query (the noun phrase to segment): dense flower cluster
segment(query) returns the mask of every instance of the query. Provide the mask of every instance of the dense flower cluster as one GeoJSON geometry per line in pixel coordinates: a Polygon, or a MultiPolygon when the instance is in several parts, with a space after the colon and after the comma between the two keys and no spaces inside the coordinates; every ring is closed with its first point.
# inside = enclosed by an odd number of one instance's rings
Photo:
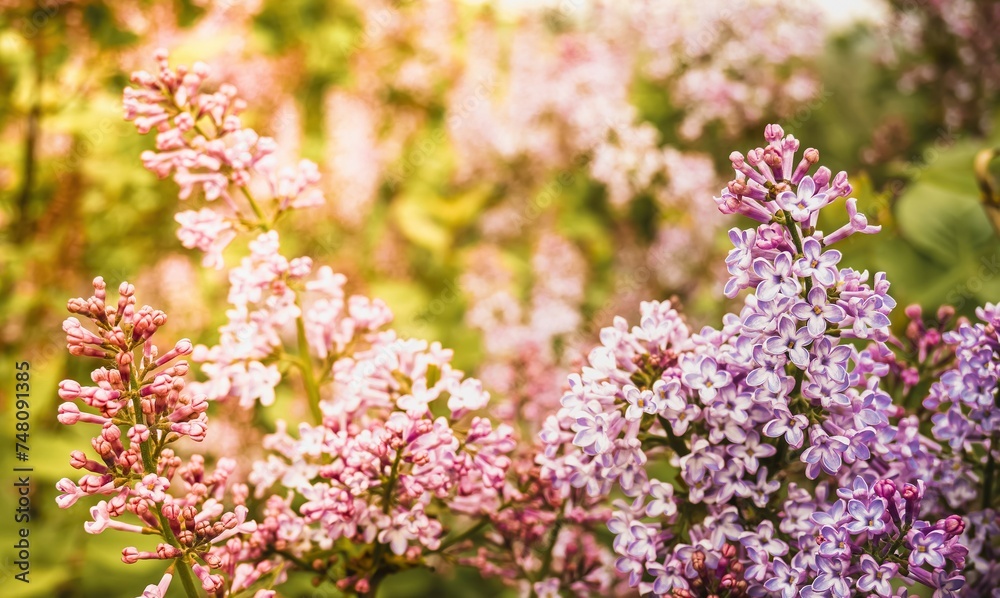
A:
{"type": "MultiPolygon", "coordinates": [[[[108,304],[105,280],[97,277],[92,297],[69,300],[68,310],[90,321],[98,332],[89,331],[76,317],[67,318],[63,326],[71,355],[102,359],[106,364],[92,372],[93,386],[83,386],[72,379],[60,383],[59,421],[64,425],[95,424],[101,429],[90,443],[101,460],[90,459],[82,450],[71,453],[71,466],[89,472],[76,482],[64,477],[56,486],[63,493],[56,499],[60,508],[69,508],[84,496],[108,496],[90,508],[92,520],[83,525],[88,533],[99,534],[109,529],[140,534],[155,534],[163,538],[154,552],[141,551],[131,545],[122,551],[122,561],[131,564],[141,559],[158,559],[172,562],[160,583],[146,588],[144,598],[163,598],[174,574],[180,575],[187,591],[193,590],[192,568],[204,591],[242,593],[264,577],[281,576],[263,556],[260,543],[252,540],[257,527],[245,503],[248,491],[244,484],[229,485],[229,477],[235,466],[233,459],[220,459],[213,472],[206,470],[203,456],[194,453],[186,463],[168,446],[185,438],[198,442],[204,439],[207,428],[207,399],[186,389],[184,377],[188,371],[188,362],[176,360],[192,352],[192,345],[186,338],[161,355],[151,338],[167,319],[165,314],[148,306],[136,308],[135,287],[124,282],[120,285],[118,304],[108,304]],[[235,506],[229,508],[223,505],[228,493],[235,506]],[[138,523],[124,521],[130,514],[138,523]],[[91,409],[82,411],[77,401],[91,409]]],[[[260,589],[255,598],[269,598],[274,592],[260,589]]]]}
{"type": "Polygon", "coordinates": [[[993,303],[976,310],[980,323],[959,322],[953,331],[930,335],[943,359],[918,361],[927,370],[927,363],[946,363],[946,367],[935,370],[935,379],[922,403],[931,424],[933,438],[945,445],[939,458],[923,458],[920,466],[934,473],[935,512],[940,516],[950,513],[965,513],[967,524],[962,541],[970,550],[970,592],[974,595],[984,595],[995,587],[1000,579],[1000,551],[996,539],[1000,524],[997,507],[998,494],[996,464],[1000,459],[997,446],[1000,435],[1000,411],[997,406],[1000,371],[1000,312],[993,303]]]}
{"type": "Polygon", "coordinates": [[[170,69],[166,50],[157,50],[156,57],[160,69],[157,76],[141,70],[133,74],[132,81],[137,87],[127,87],[124,92],[125,119],[134,122],[138,131],[144,134],[156,129],[156,148],[142,153],[143,166],[163,178],[171,175],[180,188],[179,198],[186,201],[199,191],[207,202],[221,201],[225,207],[181,211],[175,216],[179,224],[178,237],[184,246],[205,252],[204,265],[223,269],[222,252],[235,237],[239,228],[268,226],[289,209],[310,207],[323,203],[323,198],[316,186],[319,180],[318,166],[304,159],[293,167],[278,164],[275,141],[243,126],[239,116],[246,106],[233,85],[225,84],[212,94],[201,89],[212,73],[205,63],[170,69]],[[265,195],[270,200],[262,205],[254,197],[265,195]]]}
{"type": "Polygon", "coordinates": [[[440,551],[445,531],[439,513],[452,512],[480,518],[498,509],[514,442],[509,425],[494,426],[489,419],[476,415],[490,399],[477,380],[465,378],[450,366],[451,353],[436,343],[401,339],[386,331],[333,365],[333,399],[322,402],[323,425],[300,424],[296,440],[283,429],[265,439],[265,447],[273,453],[266,462],[257,463],[250,477],[259,497],[269,490],[288,494],[273,496],[268,503],[268,520],[273,522],[274,543],[305,562],[313,562],[317,553],[329,552],[342,538],[358,545],[372,544],[373,552],[350,556],[334,551],[338,586],[363,593],[385,572],[380,568],[391,565],[394,571],[418,564],[428,555],[440,551]],[[431,408],[440,403],[448,415],[435,415],[431,408]],[[299,506],[296,495],[306,501],[299,506]]]}
{"type": "MultiPolygon", "coordinates": [[[[541,435],[547,450],[539,459],[543,477],[565,492],[584,487],[592,495],[608,495],[615,484],[634,502],[620,503],[608,525],[616,537],[617,566],[641,591],[664,595],[679,591],[705,597],[726,587],[732,596],[756,594],[762,586],[771,591],[850,596],[856,569],[872,575],[869,561],[852,561],[861,551],[912,559],[899,573],[937,589],[961,585],[963,549],[955,545],[956,527],[929,536],[955,565],[946,569],[944,559],[919,560],[928,525],[914,524],[915,506],[909,505],[904,524],[893,518],[896,495],[888,490],[876,500],[867,494],[867,484],[904,484],[899,475],[912,473],[907,464],[929,450],[912,421],[904,418],[880,384],[890,332],[888,315],[895,305],[884,277],[840,266],[841,253],[829,246],[853,234],[878,232],[856,208],[856,199],[846,200],[849,222],[829,235],[815,228],[820,210],[852,192],[846,176],[821,167],[810,175],[819,153],[810,147],[797,162],[798,141],[773,124],[765,131],[767,146],[731,156],[736,176],[716,200],[722,212],[743,214],[761,223],[755,229],[730,231],[734,246],[726,260],[731,275],[725,293],[732,298],[743,289],[753,289],[740,313],[725,316],[723,328],[692,332],[669,302],[643,302],[639,326],[630,327],[622,317],[600,332],[602,345],[592,350],[581,373],[572,375],[558,414],[549,418],[541,435]],[[651,457],[665,452],[679,471],[675,479],[660,479],[650,474],[651,457]],[[853,500],[838,501],[833,490],[862,475],[853,500]],[[837,533],[842,553],[830,553],[816,539],[837,533]],[[850,517],[887,531],[884,536],[859,528],[850,517]],[[872,342],[863,351],[845,338],[872,342]],[[852,553],[849,540],[860,548],[852,553]]],[[[902,495],[921,494],[917,486],[905,486],[902,495]]],[[[863,576],[865,587],[885,589],[863,576]]]]}

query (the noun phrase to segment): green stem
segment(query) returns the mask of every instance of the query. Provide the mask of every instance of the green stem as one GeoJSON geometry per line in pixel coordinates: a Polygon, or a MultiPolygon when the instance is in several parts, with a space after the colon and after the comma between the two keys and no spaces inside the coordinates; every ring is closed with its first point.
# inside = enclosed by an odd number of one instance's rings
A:
{"type": "MultiPolygon", "coordinates": [[[[372,597],[376,596],[378,587],[386,575],[385,572],[380,571],[384,553],[385,545],[378,541],[375,546],[373,558],[372,571],[369,581],[369,590],[364,596],[372,597]]],[[[383,494],[382,509],[384,514],[388,514],[391,509],[391,500],[396,484],[398,477],[398,467],[403,454],[403,447],[400,447],[397,451],[383,494]]]]}
{"type": "Polygon", "coordinates": [[[791,216],[790,212],[783,210],[782,211],[785,221],[785,225],[789,231],[798,254],[800,256],[804,255],[802,242],[798,230],[794,221],[791,216]]]}
{"type": "Polygon", "coordinates": [[[538,580],[540,581],[545,579],[548,575],[552,565],[554,548],[563,524],[563,520],[559,517],[554,524],[551,536],[547,546],[546,551],[538,580]]]}
{"type": "Polygon", "coordinates": [[[657,415],[658,419],[661,425],[664,429],[666,433],[668,442],[670,446],[675,452],[680,457],[688,454],[689,452],[683,441],[674,434],[670,423],[666,418],[661,415],[657,415]]]}
{"type": "Polygon", "coordinates": [[[402,457],[403,451],[403,447],[400,446],[394,459],[390,473],[389,479],[387,480],[385,489],[383,495],[382,507],[383,513],[388,514],[391,508],[391,499],[398,477],[398,467],[402,457]]]}
{"type": "MultiPolygon", "coordinates": [[[[189,598],[200,598],[201,594],[195,581],[193,573],[183,556],[175,558],[175,570],[182,583],[186,593],[189,598]]],[[[173,532],[166,518],[161,512],[157,511],[156,515],[160,523],[161,532],[164,539],[172,546],[180,550],[184,550],[173,532]]]]}
{"type": "MultiPolygon", "coordinates": [[[[475,525],[458,535],[444,540],[434,552],[439,553],[443,552],[448,548],[471,537],[491,524],[491,518],[485,517],[475,525]]],[[[511,503],[507,503],[498,508],[496,514],[509,507],[511,503]]]]}
{"type": "Polygon", "coordinates": [[[994,483],[995,469],[995,461],[993,457],[993,450],[998,435],[994,434],[991,440],[990,445],[987,450],[987,462],[984,474],[982,506],[984,510],[988,508],[992,505],[992,496],[994,483]]]}
{"type": "Polygon", "coordinates": [[[175,561],[175,571],[177,572],[186,593],[189,598],[201,598],[201,594],[195,581],[193,573],[188,564],[182,557],[178,557],[175,561]]]}
{"type": "Polygon", "coordinates": [[[265,231],[269,230],[269,225],[263,211],[254,199],[249,191],[245,186],[241,186],[240,189],[248,201],[255,215],[258,219],[261,226],[265,231]]]}
{"type": "Polygon", "coordinates": [[[304,317],[300,314],[296,321],[298,348],[300,365],[303,376],[303,381],[307,395],[312,416],[316,424],[322,423],[322,412],[320,408],[320,390],[314,374],[305,331],[304,317]]]}

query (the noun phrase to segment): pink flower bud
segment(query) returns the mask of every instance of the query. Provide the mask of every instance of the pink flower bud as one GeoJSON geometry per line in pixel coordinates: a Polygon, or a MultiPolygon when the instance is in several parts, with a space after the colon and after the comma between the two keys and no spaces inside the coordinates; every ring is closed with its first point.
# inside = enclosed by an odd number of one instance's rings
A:
{"type": "Polygon", "coordinates": [[[58,396],[65,400],[72,400],[78,398],[80,395],[81,389],[81,385],[77,382],[73,380],[63,380],[59,385],[58,396]]]}
{"type": "Polygon", "coordinates": [[[139,552],[137,548],[133,547],[127,547],[122,550],[122,561],[127,564],[134,564],[138,562],[139,558],[139,552]]]}

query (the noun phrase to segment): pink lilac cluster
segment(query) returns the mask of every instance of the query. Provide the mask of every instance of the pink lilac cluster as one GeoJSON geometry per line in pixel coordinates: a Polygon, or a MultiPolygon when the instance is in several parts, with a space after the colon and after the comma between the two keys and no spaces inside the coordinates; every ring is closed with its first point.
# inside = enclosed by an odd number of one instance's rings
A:
{"type": "Polygon", "coordinates": [[[1000,91],[1000,43],[990,32],[1000,26],[1000,6],[989,0],[933,0],[926,2],[911,2],[892,0],[886,21],[877,32],[881,34],[887,62],[899,70],[899,88],[905,92],[927,92],[932,102],[932,117],[949,130],[969,130],[981,133],[991,130],[992,108],[1000,91]]]}
{"type": "MultiPolygon", "coordinates": [[[[358,296],[346,297],[343,287],[347,279],[326,266],[314,269],[310,257],[287,258],[282,255],[278,233],[274,230],[261,234],[248,244],[250,255],[229,271],[230,287],[228,298],[227,322],[219,328],[219,343],[210,347],[200,345],[195,348],[192,356],[208,379],[194,386],[212,400],[236,399],[243,408],[259,403],[265,406],[274,403],[276,387],[282,379],[281,366],[290,362],[302,370],[320,369],[328,371],[334,359],[343,353],[354,338],[379,329],[392,320],[392,314],[381,300],[358,296]]],[[[317,397],[310,397],[311,404],[319,402],[317,397]]]]}
{"type": "MultiPolygon", "coordinates": [[[[478,371],[483,383],[501,396],[491,410],[503,421],[518,421],[523,434],[534,435],[545,415],[557,408],[561,385],[577,353],[576,331],[579,327],[585,282],[583,256],[572,242],[548,230],[535,242],[528,305],[521,303],[519,281],[504,262],[505,255],[494,245],[479,246],[470,256],[471,267],[461,278],[461,286],[470,304],[465,321],[483,333],[488,363],[478,371]]],[[[503,508],[489,514],[490,530],[457,561],[518,587],[525,595],[558,596],[560,591],[580,595],[619,595],[623,591],[613,573],[613,556],[599,537],[609,513],[599,499],[580,491],[565,496],[540,479],[533,457],[542,449],[536,443],[520,446],[512,455],[512,470],[503,491],[503,508]]]]}
{"type": "MultiPolygon", "coordinates": [[[[100,427],[91,444],[99,459],[91,459],[82,451],[72,451],[71,466],[87,473],[76,482],[66,477],[57,483],[59,507],[67,509],[81,499],[93,496],[107,497],[90,507],[91,520],[83,526],[88,533],[97,534],[109,530],[161,536],[155,551],[142,551],[131,545],[122,550],[122,560],[130,565],[146,558],[170,563],[160,583],[146,587],[143,598],[163,598],[173,577],[179,575],[190,595],[196,577],[203,590],[218,596],[243,595],[259,582],[274,581],[282,576],[263,555],[256,525],[245,503],[247,486],[228,482],[236,463],[231,459],[220,459],[212,472],[206,469],[204,458],[195,452],[185,463],[169,445],[184,439],[200,442],[207,432],[206,397],[188,391],[184,379],[189,365],[179,358],[190,354],[193,346],[185,338],[161,355],[151,338],[166,321],[165,313],[147,306],[136,308],[135,287],[122,282],[117,303],[108,303],[105,281],[97,277],[92,297],[69,300],[68,311],[89,321],[97,331],[86,328],[76,316],[63,322],[71,355],[101,359],[105,364],[91,373],[92,386],[68,379],[60,383],[58,419],[63,425],[92,424],[100,427]],[[233,506],[226,506],[227,494],[233,506]]],[[[257,598],[269,598],[274,592],[262,589],[253,594],[257,598]]]]}
{"type": "Polygon", "coordinates": [[[316,186],[319,181],[318,166],[304,159],[292,167],[278,164],[275,141],[243,126],[239,115],[246,105],[232,85],[225,84],[212,94],[202,89],[212,73],[205,63],[173,69],[169,66],[167,51],[162,49],[155,52],[160,71],[156,75],[143,71],[133,72],[132,81],[136,86],[124,89],[125,119],[134,122],[138,131],[144,134],[156,129],[156,148],[142,153],[143,166],[163,178],[169,176],[180,186],[180,199],[185,200],[199,193],[208,203],[219,201],[224,205],[180,212],[175,217],[181,226],[177,235],[185,247],[205,252],[204,265],[220,269],[224,267],[222,253],[240,229],[262,227],[266,229],[289,209],[311,207],[323,203],[323,197],[316,186]],[[268,197],[268,203],[259,202],[255,197],[268,197]]]}
{"type": "MultiPolygon", "coordinates": [[[[716,200],[722,213],[740,213],[760,222],[756,228],[729,231],[734,248],[726,259],[730,274],[727,297],[751,288],[740,313],[725,316],[722,329],[691,330],[670,302],[642,302],[639,325],[631,327],[620,317],[601,331],[601,346],[592,350],[580,374],[572,374],[559,411],[545,422],[541,437],[547,448],[538,459],[542,477],[565,494],[581,487],[594,496],[607,496],[617,486],[632,502],[618,501],[608,526],[615,536],[616,567],[641,591],[658,595],[711,596],[725,590],[732,596],[759,595],[779,577],[801,592],[842,597],[850,595],[855,581],[850,562],[819,558],[817,540],[824,528],[812,515],[836,512],[836,488],[846,486],[859,475],[901,485],[912,461],[934,449],[880,385],[886,366],[889,314],[895,305],[883,273],[873,276],[841,265],[841,253],[829,246],[853,234],[878,232],[857,209],[855,198],[845,200],[849,222],[828,235],[816,227],[819,211],[851,193],[846,174],[815,167],[819,153],[810,147],[796,160],[799,142],[775,124],[765,130],[766,147],[730,155],[736,176],[716,200]],[[650,467],[660,455],[679,471],[674,477],[650,467]],[[870,343],[863,350],[847,339],[870,343]]],[[[935,558],[898,571],[904,578],[944,591],[960,584],[960,551],[950,535],[947,540],[954,568],[935,558]]],[[[922,529],[909,520],[892,533],[893,554],[905,559],[922,529]]]]}
{"type": "Polygon", "coordinates": [[[584,257],[571,240],[547,230],[532,245],[530,290],[524,293],[521,282],[505,262],[506,256],[499,246],[482,244],[470,253],[467,270],[459,281],[467,302],[466,321],[470,327],[482,333],[487,362],[477,373],[485,385],[503,398],[496,407],[496,414],[506,421],[517,419],[527,422],[540,422],[557,404],[563,380],[570,370],[570,360],[576,348],[568,339],[580,326],[586,279],[584,257]],[[524,294],[528,295],[526,302],[519,299],[524,294]]]}
{"type": "Polygon", "coordinates": [[[565,496],[539,477],[538,467],[531,462],[538,449],[535,445],[518,451],[504,491],[504,506],[489,517],[490,530],[469,547],[473,554],[461,557],[458,562],[475,568],[483,576],[494,577],[519,588],[521,595],[554,598],[565,595],[582,596],[616,596],[628,594],[628,588],[614,573],[614,555],[608,549],[600,534],[611,512],[599,497],[591,497],[581,490],[565,496]]]}
{"type": "Polygon", "coordinates": [[[282,422],[277,432],[264,439],[270,454],[266,462],[257,462],[250,477],[259,498],[270,492],[277,493],[268,500],[268,522],[275,546],[306,563],[327,559],[322,566],[341,588],[366,594],[388,570],[401,570],[421,564],[429,556],[442,553],[447,523],[442,514],[482,518],[501,508],[502,492],[515,443],[510,426],[496,425],[481,415],[490,397],[477,380],[466,378],[449,364],[453,353],[436,343],[403,339],[388,331],[367,338],[357,335],[353,352],[336,360],[332,367],[332,397],[322,403],[323,423],[317,426],[300,423],[296,439],[288,434],[282,422]],[[344,541],[368,550],[346,551],[344,541]]]}
{"type": "MultiPolygon", "coordinates": [[[[392,572],[424,564],[425,559],[451,556],[444,553],[447,529],[457,519],[483,520],[501,509],[514,439],[511,426],[495,424],[483,414],[490,397],[478,381],[451,367],[452,352],[437,343],[401,338],[386,328],[393,315],[382,300],[344,294],[345,277],[326,267],[315,269],[309,256],[290,259],[282,254],[277,230],[265,230],[248,244],[249,254],[229,271],[228,319],[215,346],[184,347],[202,367],[206,380],[192,384],[203,408],[210,401],[237,400],[242,408],[271,405],[276,399],[276,389],[296,370],[314,423],[301,423],[293,436],[285,423],[265,440],[266,460],[255,462],[250,476],[255,498],[264,500],[265,508],[251,540],[261,553],[213,561],[215,566],[256,567],[266,571],[271,558],[285,571],[296,568],[323,574],[345,591],[374,595],[382,579],[392,572]]],[[[307,187],[288,188],[288,206],[311,194],[307,187]]],[[[275,224],[272,217],[234,232],[247,232],[275,224]]],[[[250,572],[234,569],[240,580],[256,580],[250,572]]],[[[239,495],[244,500],[250,489],[241,485],[239,495]]],[[[173,76],[164,65],[163,78],[173,76]]],[[[482,529],[473,522],[469,533],[482,529]]]]}
{"type": "Polygon", "coordinates": [[[710,127],[721,125],[730,136],[756,126],[767,113],[789,117],[820,95],[821,89],[810,63],[822,54],[825,36],[823,19],[809,6],[758,0],[746,0],[737,4],[723,0],[689,3],[644,1],[625,3],[603,1],[595,3],[599,22],[609,38],[629,41],[630,51],[639,56],[643,77],[670,88],[671,103],[684,111],[679,133],[684,139],[695,139],[710,127]],[[810,28],[811,35],[800,35],[803,28],[810,28]]]}

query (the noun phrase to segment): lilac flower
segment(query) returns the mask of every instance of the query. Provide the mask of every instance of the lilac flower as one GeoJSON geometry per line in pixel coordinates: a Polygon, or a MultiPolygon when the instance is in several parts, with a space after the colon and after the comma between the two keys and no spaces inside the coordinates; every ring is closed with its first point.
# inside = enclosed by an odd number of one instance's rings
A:
{"type": "Polygon", "coordinates": [[[746,440],[741,444],[731,444],[726,449],[729,455],[741,461],[747,472],[753,474],[757,472],[759,465],[758,459],[773,456],[776,452],[776,448],[768,444],[761,444],[758,432],[752,431],[746,435],[746,440]]]}
{"type": "Polygon", "coordinates": [[[838,345],[828,337],[823,336],[815,341],[812,346],[812,357],[810,361],[808,371],[815,375],[823,375],[837,381],[845,381],[847,377],[847,364],[853,349],[848,345],[838,345]]]}
{"type": "Polygon", "coordinates": [[[741,270],[748,270],[751,265],[753,257],[753,250],[756,240],[756,230],[752,229],[742,230],[738,228],[731,228],[728,233],[734,247],[729,253],[725,260],[726,264],[741,270]]]}
{"type": "Polygon", "coordinates": [[[640,521],[633,521],[630,526],[629,533],[631,540],[627,545],[626,551],[629,556],[639,559],[648,560],[655,558],[657,537],[659,530],[640,521]]]}
{"type": "Polygon", "coordinates": [[[886,509],[886,504],[884,500],[880,498],[875,498],[867,507],[862,501],[855,499],[851,499],[848,504],[848,510],[854,519],[845,526],[852,534],[859,534],[863,532],[874,535],[879,535],[885,532],[885,523],[883,519],[886,509]]]}
{"type": "Polygon", "coordinates": [[[825,193],[816,193],[817,186],[812,177],[807,175],[802,178],[795,192],[785,190],[775,198],[779,206],[790,213],[793,220],[800,223],[808,221],[813,213],[817,211],[826,204],[827,197],[825,193]]]}
{"type": "Polygon", "coordinates": [[[809,353],[806,348],[812,341],[812,336],[806,328],[796,329],[796,322],[793,318],[786,316],[781,316],[778,323],[777,336],[768,338],[764,344],[765,351],[773,355],[788,354],[790,361],[800,368],[805,368],[809,361],[809,353]]]}
{"type": "Polygon", "coordinates": [[[775,438],[780,436],[784,436],[786,442],[794,449],[801,447],[804,440],[804,431],[808,426],[808,419],[802,415],[793,415],[786,409],[775,409],[775,418],[769,421],[762,430],[765,436],[775,438]]]}
{"type": "Polygon", "coordinates": [[[648,572],[654,576],[653,591],[658,595],[668,595],[675,589],[689,589],[689,584],[683,573],[683,566],[681,562],[675,558],[669,558],[665,566],[656,561],[647,564],[646,568],[648,572]]]}
{"type": "Polygon", "coordinates": [[[719,370],[717,361],[709,356],[703,356],[697,362],[688,359],[682,366],[684,372],[683,381],[690,388],[698,391],[702,400],[708,402],[715,398],[719,388],[727,386],[732,380],[731,375],[725,370],[719,370]]]}
{"type": "Polygon", "coordinates": [[[768,480],[768,471],[766,467],[761,467],[758,472],[756,485],[752,486],[750,496],[755,505],[761,508],[766,507],[770,500],[771,495],[781,488],[781,483],[776,480],[768,480]]]}
{"type": "Polygon", "coordinates": [[[931,598],[959,598],[966,583],[966,579],[959,573],[950,573],[943,571],[936,571],[931,575],[932,581],[932,586],[936,590],[931,598]]]}
{"type": "Polygon", "coordinates": [[[968,420],[962,413],[960,409],[953,407],[942,413],[935,413],[932,417],[933,427],[932,431],[935,438],[946,441],[953,449],[957,449],[963,445],[968,434],[972,431],[973,427],[968,420]]]}
{"type": "Polygon", "coordinates": [[[851,553],[851,542],[847,531],[843,528],[837,528],[827,525],[820,528],[819,534],[821,539],[819,547],[819,554],[825,557],[837,558],[838,557],[849,557],[851,553]]]}
{"type": "Polygon", "coordinates": [[[717,454],[713,453],[707,440],[703,439],[696,439],[692,444],[690,453],[680,458],[680,466],[686,480],[693,482],[700,482],[705,476],[706,471],[719,471],[724,467],[723,459],[717,454]]]}
{"type": "Polygon", "coordinates": [[[997,378],[993,375],[988,374],[984,375],[978,371],[970,371],[961,377],[963,390],[961,400],[970,405],[982,407],[987,407],[994,404],[997,386],[997,378]]]}
{"type": "Polygon", "coordinates": [[[850,595],[850,587],[845,576],[845,562],[839,559],[823,558],[818,558],[816,563],[820,573],[816,577],[811,585],[813,591],[826,592],[831,596],[838,598],[848,598],[850,595]]]}
{"type": "Polygon", "coordinates": [[[836,250],[823,251],[822,244],[814,238],[808,237],[803,242],[803,257],[795,262],[794,270],[797,275],[805,278],[811,276],[820,287],[832,287],[836,281],[838,272],[837,266],[842,256],[840,252],[836,250]]]}
{"type": "Polygon", "coordinates": [[[786,362],[786,358],[784,354],[773,355],[765,351],[763,345],[756,345],[753,350],[753,360],[758,366],[749,373],[746,379],[748,385],[756,387],[763,387],[772,393],[778,393],[783,389],[786,379],[791,378],[785,374],[784,366],[786,362]]]}
{"type": "Polygon", "coordinates": [[[573,440],[573,444],[583,449],[586,454],[593,455],[606,453],[611,448],[611,439],[609,435],[614,423],[614,417],[617,416],[617,412],[609,414],[602,412],[599,404],[595,401],[590,401],[585,409],[578,410],[574,415],[575,421],[573,428],[576,434],[573,440]]]}
{"type": "MultiPolygon", "coordinates": [[[[628,575],[628,583],[631,588],[637,586],[643,577],[644,569],[642,561],[628,556],[622,556],[615,560],[615,568],[619,573],[628,575]]],[[[650,567],[657,563],[650,563],[650,567]]]]}
{"type": "Polygon", "coordinates": [[[640,390],[636,387],[632,385],[627,385],[622,388],[625,399],[630,404],[625,413],[626,420],[637,420],[641,419],[643,414],[653,414],[660,410],[660,406],[655,393],[650,390],[640,390]]]}
{"type": "Polygon", "coordinates": [[[867,503],[873,496],[873,489],[862,476],[858,475],[854,479],[850,488],[842,487],[837,489],[836,494],[845,501],[856,499],[867,503]]]}
{"type": "Polygon", "coordinates": [[[857,581],[857,588],[865,592],[874,593],[879,596],[888,597],[892,595],[892,588],[890,582],[895,576],[898,570],[898,566],[894,563],[888,562],[881,564],[877,562],[869,555],[866,554],[861,556],[860,567],[863,574],[857,581]]]}
{"type": "Polygon", "coordinates": [[[771,333],[775,331],[777,327],[777,323],[781,315],[787,313],[794,302],[794,299],[787,297],[780,297],[771,301],[763,301],[758,299],[755,310],[747,315],[743,321],[743,327],[747,330],[756,332],[771,333]]]}
{"type": "Polygon", "coordinates": [[[745,498],[750,496],[751,492],[750,486],[744,479],[745,470],[741,462],[737,460],[731,460],[726,463],[725,468],[715,474],[712,479],[714,486],[713,501],[717,503],[728,503],[734,495],[745,498]]]}
{"type": "Polygon", "coordinates": [[[809,479],[814,479],[819,475],[820,469],[831,475],[836,475],[843,464],[842,453],[848,448],[849,442],[847,438],[838,435],[830,436],[818,426],[814,426],[810,434],[812,445],[805,450],[801,456],[801,460],[807,464],[806,474],[809,479]]]}
{"type": "Polygon", "coordinates": [[[701,414],[701,409],[697,405],[685,403],[682,397],[675,397],[666,403],[665,407],[662,412],[663,417],[670,423],[673,433],[679,436],[686,434],[690,424],[698,419],[701,414]]]}
{"type": "Polygon", "coordinates": [[[770,563],[769,560],[769,555],[766,551],[753,548],[754,547],[746,547],[747,555],[751,564],[744,570],[744,578],[751,581],[757,582],[761,582],[765,580],[770,563]]]}
{"type": "Polygon", "coordinates": [[[805,301],[798,303],[792,307],[791,312],[796,318],[807,321],[807,329],[813,337],[821,337],[826,331],[828,322],[834,324],[842,322],[846,316],[845,311],[839,306],[828,302],[826,288],[819,286],[815,286],[809,292],[805,301]]]}
{"type": "Polygon", "coordinates": [[[764,587],[769,591],[775,593],[780,593],[782,598],[795,598],[798,593],[798,587],[801,582],[803,577],[803,573],[790,567],[780,557],[775,559],[772,563],[773,577],[769,579],[764,583],[764,587]]]}
{"type": "Polygon", "coordinates": [[[761,280],[756,289],[756,294],[759,299],[765,301],[770,301],[776,298],[779,294],[788,297],[793,297],[799,293],[800,283],[792,272],[792,257],[786,252],[780,252],[772,262],[763,258],[756,258],[753,263],[753,271],[761,280]]]}
{"type": "Polygon", "coordinates": [[[846,500],[836,500],[826,512],[817,512],[812,514],[810,518],[813,522],[819,526],[830,526],[834,528],[839,528],[842,522],[845,518],[846,510],[846,500]]]}
{"type": "Polygon", "coordinates": [[[788,544],[779,539],[774,537],[775,531],[774,523],[766,519],[758,526],[756,530],[744,532],[740,537],[740,543],[747,547],[752,547],[758,550],[762,550],[773,556],[783,556],[788,554],[789,548],[788,544]]]}
{"type": "Polygon", "coordinates": [[[933,568],[940,568],[944,566],[945,562],[945,558],[942,552],[944,542],[946,538],[944,532],[940,530],[934,530],[927,533],[921,531],[917,531],[908,539],[913,548],[910,554],[909,559],[910,564],[916,567],[926,564],[933,568]]]}
{"type": "Polygon", "coordinates": [[[655,480],[651,480],[649,484],[649,494],[651,498],[645,509],[646,515],[650,517],[670,517],[677,513],[677,506],[673,496],[674,489],[672,485],[655,480]]]}
{"type": "Polygon", "coordinates": [[[717,549],[721,549],[727,540],[733,541],[738,539],[744,533],[744,529],[740,524],[741,518],[736,508],[732,506],[726,506],[718,516],[710,516],[705,519],[705,524],[707,529],[711,530],[710,537],[711,544],[717,549]]]}
{"type": "Polygon", "coordinates": [[[882,307],[882,300],[874,295],[862,301],[855,299],[850,302],[850,311],[854,314],[853,332],[856,337],[864,339],[869,338],[874,330],[876,331],[888,327],[890,323],[888,317],[880,311],[882,307]]]}
{"type": "Polygon", "coordinates": [[[879,232],[882,226],[875,226],[869,225],[866,216],[857,211],[857,199],[851,198],[845,202],[849,218],[849,222],[844,225],[839,229],[828,235],[824,239],[824,243],[829,246],[855,233],[872,234],[879,232]]]}

